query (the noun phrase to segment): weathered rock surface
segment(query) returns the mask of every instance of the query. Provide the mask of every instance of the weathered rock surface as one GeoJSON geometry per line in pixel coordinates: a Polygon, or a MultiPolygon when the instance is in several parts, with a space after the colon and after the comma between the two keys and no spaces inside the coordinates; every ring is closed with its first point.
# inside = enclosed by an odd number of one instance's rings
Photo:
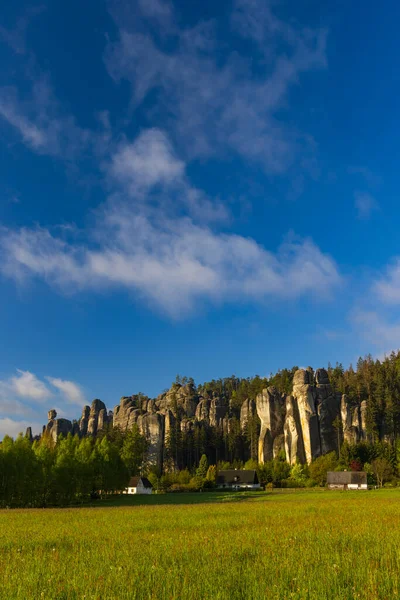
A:
{"type": "Polygon", "coordinates": [[[297,401],[291,396],[286,396],[286,413],[284,425],[284,441],[286,458],[291,465],[298,463],[304,464],[306,461],[300,418],[297,401]]]}
{"type": "Polygon", "coordinates": [[[360,419],[361,439],[365,441],[368,437],[367,430],[367,402],[368,401],[364,400],[361,402],[360,409],[360,419]]]}
{"type": "Polygon", "coordinates": [[[240,414],[240,422],[241,432],[245,431],[250,420],[253,418],[257,411],[256,408],[256,402],[251,399],[246,399],[243,403],[241,407],[240,414]]]}
{"type": "Polygon", "coordinates": [[[123,430],[131,429],[134,423],[136,423],[139,416],[144,411],[139,406],[139,404],[144,405],[147,411],[148,400],[147,399],[142,402],[140,400],[137,396],[131,396],[127,397],[121,397],[120,404],[115,407],[112,416],[108,418],[110,423],[112,421],[114,427],[117,427],[123,430]]]}
{"type": "Polygon", "coordinates": [[[284,399],[275,387],[270,387],[263,390],[262,393],[257,395],[256,402],[257,413],[261,422],[258,451],[258,460],[261,463],[271,460],[277,456],[283,444],[283,431],[285,410],[284,399]]]}
{"type": "MultiPolygon", "coordinates": [[[[94,399],[91,405],[88,422],[88,428],[87,433],[90,435],[96,435],[98,429],[100,412],[102,411],[106,411],[106,407],[104,403],[98,399],[94,399]]],[[[104,412],[102,414],[102,421],[104,418],[104,412]]]]}
{"type": "Polygon", "coordinates": [[[293,389],[292,395],[298,406],[306,461],[309,463],[321,454],[321,448],[319,430],[318,415],[316,409],[317,393],[316,388],[313,384],[313,372],[309,369],[300,369],[294,374],[293,389]]]}
{"type": "Polygon", "coordinates": [[[342,439],[350,444],[355,444],[360,440],[361,436],[360,406],[356,405],[352,405],[344,393],[341,398],[341,411],[342,433],[342,439]]]}
{"type": "Polygon", "coordinates": [[[340,396],[333,393],[329,380],[328,374],[325,369],[318,369],[315,376],[316,386],[316,400],[319,418],[319,428],[321,448],[321,453],[324,454],[334,451],[338,451],[340,443],[340,396]]]}
{"type": "MultiPolygon", "coordinates": [[[[65,437],[72,432],[72,425],[71,421],[63,418],[53,419],[49,421],[45,429],[46,433],[51,436],[54,441],[57,441],[57,439],[61,434],[65,437]]],[[[56,414],[56,411],[50,411],[51,412],[56,414]]]]}
{"type": "Polygon", "coordinates": [[[222,422],[226,415],[228,410],[228,408],[222,401],[219,397],[216,397],[211,400],[209,410],[209,422],[210,426],[214,427],[218,427],[222,426],[222,422]]]}
{"type": "Polygon", "coordinates": [[[189,418],[193,418],[195,415],[196,409],[199,399],[192,384],[181,385],[181,384],[176,383],[172,385],[170,390],[158,397],[156,403],[159,411],[164,412],[167,410],[171,410],[176,417],[179,412],[189,418]]]}
{"type": "Polygon", "coordinates": [[[90,407],[87,405],[85,405],[82,412],[82,415],[79,421],[79,427],[80,433],[83,437],[87,434],[90,411],[90,407]]]}
{"type": "Polygon", "coordinates": [[[164,438],[164,428],[165,418],[162,413],[158,412],[159,413],[146,413],[139,416],[137,422],[140,432],[145,436],[149,443],[148,456],[148,460],[150,464],[162,465],[164,438]]]}
{"type": "Polygon", "coordinates": [[[211,401],[210,399],[206,398],[202,399],[201,399],[196,408],[195,416],[196,420],[209,422],[210,413],[211,401]]]}
{"type": "Polygon", "coordinates": [[[52,409],[48,411],[48,421],[52,421],[56,419],[57,413],[55,409],[52,409]]]}

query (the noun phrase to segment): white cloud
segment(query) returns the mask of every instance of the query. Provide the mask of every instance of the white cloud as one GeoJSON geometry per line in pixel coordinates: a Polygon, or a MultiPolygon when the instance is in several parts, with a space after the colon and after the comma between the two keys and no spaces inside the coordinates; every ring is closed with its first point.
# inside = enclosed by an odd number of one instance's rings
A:
{"type": "Polygon", "coordinates": [[[0,440],[6,435],[13,437],[17,437],[19,433],[25,434],[27,427],[32,427],[33,435],[39,434],[42,428],[39,422],[32,422],[25,420],[16,420],[6,417],[4,418],[0,418],[0,440]]]}
{"type": "Polygon", "coordinates": [[[71,381],[65,380],[59,379],[61,378],[46,377],[50,384],[59,390],[60,390],[63,396],[68,403],[75,404],[81,407],[85,404],[86,400],[83,391],[80,386],[75,383],[71,381]]]}
{"type": "Polygon", "coordinates": [[[352,321],[357,332],[371,343],[382,352],[389,353],[393,350],[400,348],[400,323],[397,319],[393,319],[386,315],[381,314],[375,310],[367,310],[357,309],[352,314],[352,321]]]}
{"type": "Polygon", "coordinates": [[[166,2],[159,0],[138,0],[138,4],[141,11],[143,15],[151,19],[158,21],[163,25],[169,25],[173,17],[173,12],[171,6],[166,2]]]}
{"type": "MultiPolygon", "coordinates": [[[[295,29],[273,17],[264,2],[255,7],[253,2],[241,3],[241,25],[247,29],[240,32],[256,38],[262,49],[263,58],[255,69],[237,54],[218,46],[213,22],[201,22],[192,28],[173,32],[173,39],[178,41],[166,52],[157,46],[150,35],[139,30],[138,19],[133,23],[118,17],[118,10],[112,10],[120,29],[120,37],[116,43],[110,43],[106,51],[105,62],[111,76],[117,81],[124,79],[131,83],[134,104],[139,105],[151,90],[157,89],[158,102],[151,110],[152,118],[169,125],[176,140],[190,156],[212,155],[218,151],[228,150],[261,164],[267,172],[279,173],[287,169],[300,149],[304,155],[307,137],[284,124],[278,117],[278,112],[288,109],[288,93],[291,87],[298,84],[301,73],[326,66],[325,50],[326,31],[295,29]],[[278,53],[277,47],[283,40],[286,51],[278,53]],[[253,31],[250,21],[256,25],[260,32],[253,31]],[[221,52],[211,54],[216,46],[221,52]],[[256,7],[257,19],[253,15],[256,7]]],[[[253,62],[257,62],[256,53],[253,62]]]]}
{"type": "Polygon", "coordinates": [[[45,377],[54,389],[50,389],[46,384],[33,373],[17,369],[17,374],[6,379],[0,380],[0,412],[2,416],[0,420],[0,439],[4,434],[15,435],[32,425],[35,433],[39,433],[41,429],[40,422],[45,423],[47,410],[55,405],[59,407],[57,413],[59,417],[64,416],[68,417],[65,410],[67,405],[78,405],[81,409],[85,402],[85,398],[82,389],[77,383],[59,378],[45,377]],[[42,406],[46,401],[47,407],[42,406]]]}
{"type": "Polygon", "coordinates": [[[397,305],[395,304],[400,304],[400,258],[395,258],[391,265],[387,267],[384,274],[374,282],[372,288],[377,297],[386,304],[397,305]]]}
{"type": "Polygon", "coordinates": [[[356,191],[354,194],[355,201],[355,205],[358,214],[358,218],[364,220],[369,219],[373,211],[378,210],[379,206],[377,202],[374,197],[370,194],[366,192],[356,191]]]}
{"type": "Polygon", "coordinates": [[[31,407],[24,404],[14,398],[12,398],[12,394],[9,388],[6,387],[3,382],[0,382],[0,413],[9,415],[18,416],[28,416],[32,414],[32,410],[31,407]]]}
{"type": "Polygon", "coordinates": [[[15,391],[16,395],[22,398],[29,399],[39,402],[43,402],[49,399],[52,395],[51,391],[46,386],[43,382],[38,379],[35,375],[28,371],[17,369],[18,375],[11,377],[10,382],[11,389],[15,391]]]}
{"type": "Polygon", "coordinates": [[[175,156],[167,136],[161,131],[157,129],[150,129],[143,132],[132,144],[126,143],[122,144],[112,158],[110,169],[110,174],[120,182],[129,186],[134,194],[143,190],[146,191],[154,186],[161,184],[171,184],[182,179],[185,167],[184,163],[175,156]]]}
{"type": "Polygon", "coordinates": [[[122,189],[125,196],[129,196],[129,201],[136,204],[142,203],[141,210],[146,206],[156,206],[164,212],[173,210],[177,213],[184,211],[199,221],[226,221],[229,217],[228,209],[219,201],[210,199],[203,191],[191,186],[185,174],[186,164],[177,157],[167,136],[164,131],[154,128],[141,132],[134,142],[126,142],[121,143],[105,168],[113,183],[122,189]]]}
{"type": "Polygon", "coordinates": [[[18,54],[24,54],[26,51],[26,32],[33,18],[41,13],[45,10],[45,6],[30,6],[17,21],[14,29],[9,30],[0,25],[0,40],[2,40],[6,43],[18,54]]]}
{"type": "Polygon", "coordinates": [[[0,87],[0,115],[7,123],[18,131],[26,145],[40,154],[47,154],[61,157],[65,160],[71,160],[86,149],[94,136],[92,133],[79,127],[71,115],[64,114],[59,105],[46,78],[42,76],[37,78],[33,83],[29,100],[22,101],[19,96],[18,91],[14,86],[0,87]]]}
{"type": "Polygon", "coordinates": [[[197,225],[189,218],[170,218],[164,213],[141,214],[126,203],[114,203],[110,201],[99,215],[98,226],[92,234],[100,248],[95,250],[85,246],[69,245],[56,239],[44,229],[4,233],[0,243],[5,252],[3,268],[7,274],[14,277],[39,276],[67,293],[88,289],[121,287],[143,296],[172,316],[177,317],[193,310],[196,301],[203,299],[219,302],[262,302],[269,298],[293,299],[308,294],[316,298],[327,296],[342,281],[335,262],[309,240],[299,240],[284,243],[276,253],[272,253],[253,240],[236,234],[218,233],[203,225],[197,225]]]}

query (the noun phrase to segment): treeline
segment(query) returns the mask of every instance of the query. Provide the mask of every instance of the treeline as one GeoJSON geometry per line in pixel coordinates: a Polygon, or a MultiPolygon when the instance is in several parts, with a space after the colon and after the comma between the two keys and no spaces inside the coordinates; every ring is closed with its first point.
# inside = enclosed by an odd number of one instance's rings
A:
{"type": "Polygon", "coordinates": [[[256,469],[261,485],[266,488],[281,487],[312,487],[325,485],[327,471],[348,469],[367,471],[369,485],[400,486],[400,443],[394,444],[383,442],[374,444],[363,442],[353,445],[343,443],[339,456],[333,453],[320,457],[309,465],[288,465],[283,452],[273,460],[260,465],[253,458],[246,461],[220,461],[216,464],[210,464],[204,453],[195,467],[161,473],[154,467],[146,463],[147,442],[135,427],[130,431],[111,430],[95,438],[80,438],[70,434],[65,438],[60,437],[57,443],[45,436],[33,443],[21,434],[15,441],[7,435],[0,445],[0,507],[35,507],[64,506],[82,503],[106,494],[119,493],[127,487],[130,476],[139,474],[148,476],[155,490],[161,492],[191,492],[215,488],[218,471],[233,468],[256,469]]]}
{"type": "Polygon", "coordinates": [[[138,473],[146,467],[147,442],[135,427],[124,433],[118,430],[110,430],[95,438],[74,436],[70,434],[64,439],[61,435],[56,444],[49,436],[44,436],[38,441],[31,442],[28,438],[20,435],[15,441],[7,435],[0,444],[0,507],[32,507],[63,506],[79,502],[85,502],[91,497],[123,490],[127,485],[130,476],[138,473]]]}

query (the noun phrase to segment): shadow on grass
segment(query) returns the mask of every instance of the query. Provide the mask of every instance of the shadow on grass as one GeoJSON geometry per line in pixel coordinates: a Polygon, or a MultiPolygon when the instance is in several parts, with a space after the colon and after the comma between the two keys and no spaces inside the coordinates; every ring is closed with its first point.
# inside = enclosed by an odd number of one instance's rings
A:
{"type": "Polygon", "coordinates": [[[243,502],[257,499],[266,498],[267,494],[264,492],[250,492],[214,492],[180,493],[171,493],[144,495],[116,495],[90,503],[90,506],[99,507],[118,507],[166,505],[175,505],[217,503],[243,502]]]}

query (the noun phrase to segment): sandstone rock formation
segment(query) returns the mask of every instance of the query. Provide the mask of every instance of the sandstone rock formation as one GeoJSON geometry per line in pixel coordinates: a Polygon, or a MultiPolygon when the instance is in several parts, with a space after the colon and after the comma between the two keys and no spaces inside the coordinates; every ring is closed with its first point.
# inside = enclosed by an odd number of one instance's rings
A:
{"type": "Polygon", "coordinates": [[[162,465],[164,440],[164,430],[165,418],[162,413],[158,412],[159,413],[146,413],[139,416],[137,422],[140,432],[145,436],[149,443],[148,456],[148,460],[150,464],[162,465]]]}
{"type": "Polygon", "coordinates": [[[167,410],[171,410],[176,417],[179,412],[183,414],[188,418],[194,418],[199,399],[192,384],[188,384],[182,385],[178,383],[174,383],[168,391],[157,398],[156,405],[161,412],[165,412],[167,410]]]}
{"type": "Polygon", "coordinates": [[[44,429],[43,433],[45,433],[51,437],[55,442],[57,439],[60,435],[66,436],[72,432],[72,424],[69,420],[62,418],[57,419],[57,411],[53,409],[48,412],[48,422],[44,429]]]}
{"type": "MultiPolygon", "coordinates": [[[[175,439],[178,433],[189,436],[187,442],[194,452],[194,440],[218,439],[219,434],[225,436],[225,446],[219,446],[218,457],[228,459],[226,436],[233,434],[233,439],[242,436],[241,444],[248,443],[248,425],[251,424],[251,436],[260,429],[258,444],[258,458],[261,463],[276,458],[282,450],[290,464],[310,462],[321,455],[338,449],[338,445],[344,441],[354,444],[367,438],[367,403],[356,404],[343,395],[333,392],[326,370],[318,368],[315,374],[311,368],[297,370],[293,379],[293,389],[290,395],[281,394],[275,387],[267,387],[255,399],[247,398],[239,409],[233,399],[203,389],[203,396],[199,395],[191,383],[184,384],[174,383],[169,390],[153,400],[141,394],[123,397],[113,411],[108,412],[104,403],[96,398],[90,406],[84,406],[80,420],[72,422],[66,419],[58,419],[55,409],[48,411],[48,422],[42,431],[56,440],[60,434],[95,435],[107,426],[117,427],[124,431],[130,429],[136,424],[149,443],[148,462],[161,466],[167,455],[172,468],[176,468],[176,449],[172,458],[167,450],[172,431],[175,439]],[[213,428],[219,431],[214,438],[213,428]]],[[[32,440],[32,432],[27,429],[27,436],[32,440]]],[[[250,455],[245,447],[243,457],[250,455]]]]}
{"type": "Polygon", "coordinates": [[[297,402],[293,396],[286,396],[286,413],[284,425],[284,440],[286,459],[291,465],[298,463],[304,464],[306,460],[300,417],[297,402]]]}
{"type": "Polygon", "coordinates": [[[241,431],[244,432],[249,422],[253,418],[256,413],[256,402],[251,399],[246,399],[243,403],[241,407],[240,416],[240,423],[241,431]]]}
{"type": "Polygon", "coordinates": [[[211,427],[218,427],[222,426],[223,420],[227,414],[228,408],[222,401],[219,397],[214,397],[211,401],[209,409],[209,423],[211,427]]]}
{"type": "Polygon", "coordinates": [[[320,442],[318,418],[316,408],[317,394],[313,379],[313,372],[310,370],[299,369],[294,375],[293,386],[293,399],[297,402],[302,433],[306,461],[309,463],[321,454],[321,446],[320,442]]]}
{"type": "Polygon", "coordinates": [[[104,403],[98,399],[94,399],[91,405],[88,422],[88,426],[87,433],[90,435],[95,435],[99,429],[99,420],[100,414],[102,411],[101,423],[104,424],[104,414],[106,414],[106,407],[104,403]]]}
{"type": "Polygon", "coordinates": [[[113,425],[123,430],[131,429],[133,424],[137,421],[137,417],[141,412],[134,397],[122,397],[120,401],[119,405],[115,406],[113,413],[113,425]]]}
{"type": "Polygon", "coordinates": [[[350,444],[354,444],[361,440],[361,422],[360,407],[357,405],[352,405],[344,393],[341,398],[341,411],[342,433],[342,439],[350,444]]]}
{"type": "Polygon", "coordinates": [[[364,400],[361,402],[360,409],[360,424],[361,438],[362,440],[366,440],[368,436],[367,433],[367,402],[368,401],[364,400]]]}
{"type": "Polygon", "coordinates": [[[261,421],[261,427],[259,439],[258,454],[258,460],[262,463],[271,460],[277,456],[283,445],[283,432],[285,408],[284,405],[284,399],[275,387],[270,387],[263,390],[262,393],[257,395],[256,402],[257,413],[261,421]]]}
{"type": "Polygon", "coordinates": [[[208,398],[204,398],[199,401],[199,402],[196,408],[195,415],[196,420],[199,421],[207,421],[207,423],[209,419],[211,402],[208,398]]]}
{"type": "Polygon", "coordinates": [[[83,409],[81,418],[79,422],[79,427],[80,433],[83,437],[87,434],[88,430],[88,426],[90,411],[90,407],[86,404],[83,409]]]}
{"type": "Polygon", "coordinates": [[[321,448],[321,453],[326,454],[333,451],[338,451],[340,444],[340,396],[333,393],[329,380],[328,374],[325,369],[318,369],[315,374],[316,390],[317,393],[316,397],[319,419],[319,429],[321,448]]]}

